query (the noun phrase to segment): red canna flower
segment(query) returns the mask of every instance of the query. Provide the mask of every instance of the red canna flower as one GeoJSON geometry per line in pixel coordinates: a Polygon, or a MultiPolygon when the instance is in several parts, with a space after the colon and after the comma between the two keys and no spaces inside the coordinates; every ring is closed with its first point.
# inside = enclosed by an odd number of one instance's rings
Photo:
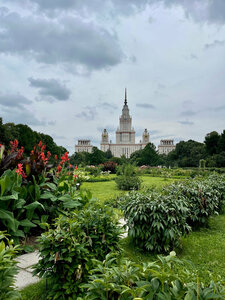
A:
{"type": "Polygon", "coordinates": [[[12,153],[18,151],[18,140],[16,139],[15,138],[14,142],[10,141],[11,149],[10,153],[11,152],[12,153]]]}
{"type": "Polygon", "coordinates": [[[16,169],[16,172],[17,174],[22,176],[22,178],[26,178],[27,177],[23,170],[23,165],[22,164],[18,164],[18,169],[16,169]]]}
{"type": "Polygon", "coordinates": [[[76,171],[78,168],[76,164],[75,169],[76,171]]]}
{"type": "Polygon", "coordinates": [[[54,158],[55,158],[56,161],[58,159],[56,154],[54,158]]]}
{"type": "Polygon", "coordinates": [[[40,141],[38,145],[39,148],[43,147],[42,146],[42,141],[40,141]]]}
{"type": "Polygon", "coordinates": [[[47,154],[47,158],[49,159],[51,155],[50,151],[48,151],[47,154]]]}

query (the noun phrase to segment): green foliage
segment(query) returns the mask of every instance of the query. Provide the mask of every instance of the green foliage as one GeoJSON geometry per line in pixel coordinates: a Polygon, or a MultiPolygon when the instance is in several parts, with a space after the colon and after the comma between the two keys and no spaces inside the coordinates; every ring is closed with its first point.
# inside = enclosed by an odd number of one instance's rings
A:
{"type": "Polygon", "coordinates": [[[114,161],[106,161],[103,166],[103,171],[108,171],[112,174],[115,174],[116,173],[116,169],[117,165],[114,161]]]}
{"type": "Polygon", "coordinates": [[[19,177],[15,171],[7,170],[0,179],[0,230],[8,230],[8,232],[18,244],[19,238],[24,238],[29,231],[36,226],[35,222],[39,220],[40,211],[43,213],[44,206],[39,202],[40,195],[40,191],[39,187],[36,182],[28,184],[27,187],[22,186],[22,179],[20,175],[19,177]]]}
{"type": "Polygon", "coordinates": [[[17,265],[16,267],[17,262],[15,260],[15,256],[18,251],[18,247],[17,246],[13,247],[13,241],[8,239],[4,232],[0,231],[0,299],[2,300],[15,299],[21,299],[20,293],[16,290],[14,286],[15,282],[15,276],[18,272],[17,265]]]}
{"type": "Polygon", "coordinates": [[[74,211],[67,217],[62,215],[57,219],[54,227],[47,232],[43,234],[39,240],[40,244],[40,252],[41,258],[35,269],[35,273],[42,277],[49,278],[51,284],[51,288],[48,292],[48,299],[77,299],[78,294],[81,292],[80,288],[80,284],[87,281],[88,275],[93,263],[91,259],[96,258],[103,260],[106,254],[114,250],[118,250],[118,243],[121,230],[118,226],[118,221],[112,209],[100,205],[98,202],[90,201],[90,203],[83,204],[79,211],[74,211]]]}
{"type": "Polygon", "coordinates": [[[118,168],[117,173],[118,177],[115,179],[118,189],[123,190],[139,190],[141,186],[141,181],[139,177],[138,178],[137,173],[134,166],[130,164],[124,164],[118,168]]]}
{"type": "Polygon", "coordinates": [[[183,202],[184,202],[188,209],[187,221],[189,225],[195,228],[208,225],[208,220],[211,215],[220,213],[225,203],[225,177],[218,175],[212,175],[208,177],[203,179],[195,179],[189,180],[183,183],[176,183],[170,186],[165,189],[166,193],[172,196],[177,197],[183,202]]]}
{"type": "Polygon", "coordinates": [[[168,257],[158,256],[158,261],[139,265],[127,260],[119,260],[114,254],[109,254],[103,262],[95,261],[95,267],[92,271],[92,274],[89,278],[89,282],[81,286],[85,289],[86,296],[81,299],[92,300],[96,299],[107,300],[112,300],[116,299],[121,300],[146,299],[165,299],[178,300],[184,299],[191,300],[224,299],[225,294],[225,290],[221,282],[214,283],[213,281],[207,286],[200,282],[194,271],[187,262],[178,259],[175,252],[171,252],[168,257]]]}
{"type": "Polygon", "coordinates": [[[90,164],[92,165],[96,165],[104,163],[106,159],[105,157],[105,153],[97,148],[98,147],[93,147],[92,152],[90,156],[90,164]]]}
{"type": "Polygon", "coordinates": [[[182,141],[177,144],[176,145],[176,149],[171,152],[167,155],[167,159],[166,164],[167,165],[182,167],[198,167],[199,165],[199,161],[200,159],[204,159],[206,156],[205,144],[201,143],[191,140],[188,141],[182,141]]]}
{"type": "Polygon", "coordinates": [[[157,154],[155,145],[152,143],[148,143],[143,150],[139,150],[131,154],[130,160],[132,163],[136,163],[139,166],[145,165],[154,166],[161,164],[160,156],[157,154]]]}
{"type": "Polygon", "coordinates": [[[7,123],[3,124],[2,119],[1,117],[0,120],[0,144],[4,144],[7,150],[10,146],[10,141],[14,141],[16,138],[22,146],[23,144],[25,156],[29,155],[35,144],[37,144],[41,139],[44,144],[46,144],[47,149],[51,152],[52,155],[57,155],[59,156],[68,151],[65,148],[57,146],[56,144],[50,136],[45,134],[34,131],[27,125],[21,124],[16,125],[13,123],[7,123]]]}
{"type": "Polygon", "coordinates": [[[131,236],[135,244],[142,249],[158,253],[167,252],[179,246],[179,238],[190,230],[190,228],[187,224],[186,221],[188,211],[183,203],[172,196],[162,195],[156,192],[151,193],[147,192],[143,193],[132,192],[127,196],[127,200],[124,206],[124,216],[127,221],[128,231],[128,235],[131,236]]]}

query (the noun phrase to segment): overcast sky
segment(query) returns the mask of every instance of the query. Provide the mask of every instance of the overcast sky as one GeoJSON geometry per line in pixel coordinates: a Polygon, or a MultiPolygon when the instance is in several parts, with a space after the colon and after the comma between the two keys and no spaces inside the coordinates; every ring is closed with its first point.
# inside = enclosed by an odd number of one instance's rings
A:
{"type": "Polygon", "coordinates": [[[157,146],[161,138],[172,138],[176,141],[192,139],[203,142],[206,133],[216,130],[221,133],[225,126],[225,0],[69,0],[0,0],[0,114],[4,123],[9,122],[28,124],[32,129],[52,136],[58,145],[66,147],[72,155],[76,141],[81,138],[90,138],[93,144],[99,146],[102,131],[105,127],[109,132],[111,141],[115,142],[115,131],[118,126],[124,99],[124,88],[128,89],[128,103],[136,132],[137,143],[146,127],[149,132],[151,141],[157,146]]]}

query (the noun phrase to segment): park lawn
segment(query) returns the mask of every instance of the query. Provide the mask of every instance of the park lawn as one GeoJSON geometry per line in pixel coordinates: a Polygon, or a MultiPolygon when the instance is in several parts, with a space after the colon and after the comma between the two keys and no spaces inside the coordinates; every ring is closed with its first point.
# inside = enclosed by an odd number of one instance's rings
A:
{"type": "MultiPolygon", "coordinates": [[[[198,231],[191,232],[190,234],[185,237],[182,237],[181,242],[182,248],[176,250],[178,258],[185,259],[191,261],[198,272],[199,277],[202,282],[209,283],[212,278],[215,281],[219,281],[221,277],[224,282],[225,274],[225,214],[217,216],[211,217],[209,223],[209,228],[202,228],[198,231]],[[210,276],[209,271],[211,274],[210,276]]],[[[157,255],[145,253],[138,249],[132,244],[132,240],[128,237],[128,238],[122,240],[121,245],[124,250],[124,255],[133,261],[139,264],[145,261],[145,263],[157,260],[157,255]]]]}
{"type": "MultiPolygon", "coordinates": [[[[127,192],[126,191],[122,191],[117,189],[116,182],[113,180],[109,181],[101,182],[84,182],[81,186],[81,190],[85,190],[86,189],[90,190],[93,196],[104,202],[107,200],[123,194],[127,192]]],[[[142,176],[140,176],[140,177],[142,181],[142,190],[145,186],[146,188],[155,187],[161,187],[165,185],[169,184],[175,181],[174,179],[158,177],[142,176]]]]}

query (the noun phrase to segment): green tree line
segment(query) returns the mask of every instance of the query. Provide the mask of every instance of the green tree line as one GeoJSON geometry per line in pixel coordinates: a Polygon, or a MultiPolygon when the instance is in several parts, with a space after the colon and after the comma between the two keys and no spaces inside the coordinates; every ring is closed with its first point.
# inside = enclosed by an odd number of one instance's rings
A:
{"type": "Polygon", "coordinates": [[[52,156],[55,155],[60,156],[67,151],[64,147],[60,146],[57,145],[54,141],[52,137],[46,134],[41,133],[34,131],[27,125],[21,124],[7,123],[3,124],[3,120],[0,116],[0,144],[4,144],[7,150],[8,149],[10,148],[10,141],[14,141],[16,139],[18,140],[20,148],[22,145],[24,148],[24,153],[25,155],[29,155],[31,151],[34,147],[36,145],[41,141],[46,145],[46,149],[51,152],[52,156]]]}

